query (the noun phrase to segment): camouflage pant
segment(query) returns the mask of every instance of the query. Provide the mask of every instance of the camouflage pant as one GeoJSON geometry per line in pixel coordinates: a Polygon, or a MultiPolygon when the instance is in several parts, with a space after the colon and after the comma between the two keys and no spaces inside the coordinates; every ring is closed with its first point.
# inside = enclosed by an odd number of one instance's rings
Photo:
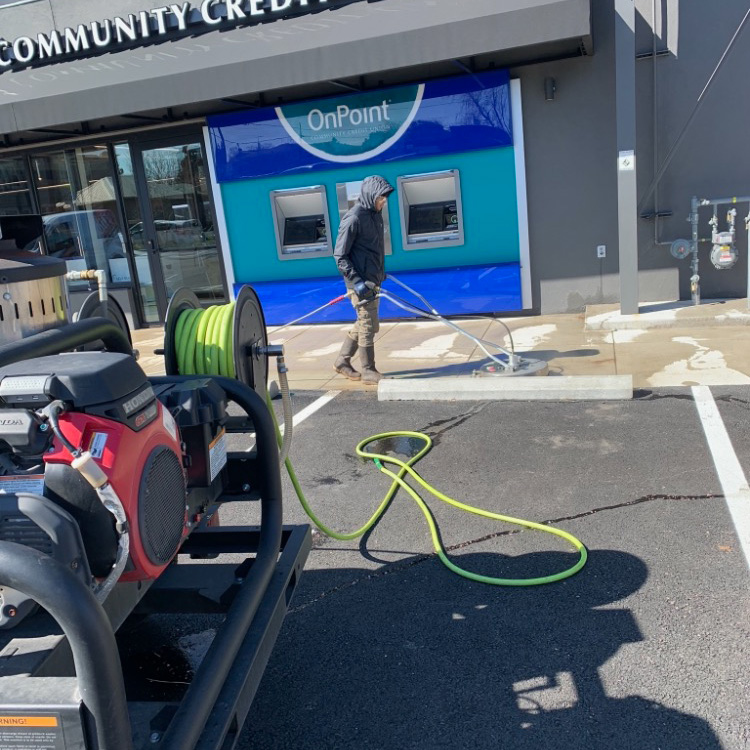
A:
{"type": "Polygon", "coordinates": [[[374,346],[374,336],[379,330],[379,296],[363,304],[359,304],[360,300],[354,291],[350,290],[347,295],[355,310],[357,315],[357,319],[353,326],[348,332],[348,336],[357,341],[360,347],[374,346]]]}

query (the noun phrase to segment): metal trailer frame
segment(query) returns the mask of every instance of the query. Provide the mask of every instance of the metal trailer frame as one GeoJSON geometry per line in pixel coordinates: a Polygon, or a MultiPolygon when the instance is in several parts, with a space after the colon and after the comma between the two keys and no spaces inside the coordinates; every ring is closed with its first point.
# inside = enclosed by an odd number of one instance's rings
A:
{"type": "MultiPolygon", "coordinates": [[[[228,501],[261,501],[261,526],[203,526],[187,537],[174,562],[153,582],[119,583],[102,606],[73,572],[45,554],[13,542],[0,541],[0,583],[25,592],[47,610],[0,634],[0,741],[4,732],[26,731],[11,721],[20,718],[48,721],[38,746],[64,750],[230,750],[235,747],[311,548],[310,525],[281,526],[281,484],[276,439],[270,414],[261,397],[246,385],[224,378],[215,378],[228,395],[245,410],[247,417],[231,417],[227,432],[256,431],[256,449],[228,454],[228,489],[217,500],[216,507],[228,501]],[[223,622],[188,688],[178,700],[130,700],[126,694],[115,632],[131,618],[150,614],[168,616],[223,614],[223,622]],[[241,554],[244,560],[206,564],[200,559],[241,554]]],[[[100,339],[109,350],[131,352],[125,335],[109,321],[93,318],[0,347],[0,366],[31,357],[61,352],[100,339]]],[[[155,384],[189,379],[169,377],[149,379],[155,384]]],[[[15,746],[25,750],[24,736],[19,734],[15,746]]]]}

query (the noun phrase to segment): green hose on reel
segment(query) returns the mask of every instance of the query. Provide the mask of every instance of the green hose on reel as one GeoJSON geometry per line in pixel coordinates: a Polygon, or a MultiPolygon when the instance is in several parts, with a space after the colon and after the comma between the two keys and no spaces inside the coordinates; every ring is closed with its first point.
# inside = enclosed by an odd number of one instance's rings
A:
{"type": "Polygon", "coordinates": [[[219,306],[211,306],[206,309],[192,309],[183,311],[178,317],[175,332],[177,366],[180,374],[190,374],[235,377],[234,354],[232,328],[229,324],[233,319],[235,303],[219,306]]]}
{"type": "Polygon", "coordinates": [[[234,378],[254,389],[261,397],[265,397],[268,374],[268,346],[265,321],[259,299],[252,287],[244,285],[240,289],[234,302],[205,308],[193,291],[185,288],[178,289],[171,298],[165,318],[165,339],[164,346],[165,368],[167,375],[189,375],[222,376],[234,378]]]}
{"type": "MultiPolygon", "coordinates": [[[[284,462],[295,491],[306,514],[323,533],[337,540],[352,540],[360,537],[372,528],[382,516],[399,488],[403,488],[417,504],[427,520],[434,550],[443,564],[456,574],[473,581],[499,586],[533,586],[560,581],[577,573],[587,563],[586,547],[575,537],[567,532],[550,526],[491,512],[453,499],[433,487],[412,468],[432,447],[431,438],[422,432],[396,431],[374,435],[364,439],[356,447],[357,456],[372,460],[377,468],[392,479],[389,489],[373,514],[363,526],[351,532],[337,532],[319,520],[305,497],[291,462],[287,457],[284,462]],[[438,499],[464,511],[487,518],[555,535],[572,545],[579,555],[577,562],[566,570],[541,577],[513,579],[481,575],[464,569],[450,560],[442,545],[434,518],[427,504],[405,480],[407,475],[425,490],[438,499]],[[406,462],[393,456],[365,450],[374,441],[405,437],[422,441],[425,445],[406,462]],[[399,468],[397,472],[389,470],[384,464],[391,464],[399,468]]],[[[257,308],[248,313],[250,297],[242,292],[250,287],[243,287],[236,303],[212,306],[204,310],[196,299],[185,304],[186,294],[183,290],[171,317],[168,313],[165,340],[171,343],[173,351],[166,350],[169,374],[198,375],[236,377],[246,383],[246,369],[240,349],[250,350],[242,335],[238,346],[238,329],[244,328],[244,338],[258,338],[256,314],[262,315],[257,297],[251,292],[257,308]],[[244,327],[238,324],[238,320],[248,323],[244,327]]],[[[270,412],[273,417],[280,447],[283,439],[263,380],[263,387],[270,412]]],[[[248,383],[259,392],[259,383],[248,383]]],[[[265,321],[261,335],[265,337],[265,321]]]]}

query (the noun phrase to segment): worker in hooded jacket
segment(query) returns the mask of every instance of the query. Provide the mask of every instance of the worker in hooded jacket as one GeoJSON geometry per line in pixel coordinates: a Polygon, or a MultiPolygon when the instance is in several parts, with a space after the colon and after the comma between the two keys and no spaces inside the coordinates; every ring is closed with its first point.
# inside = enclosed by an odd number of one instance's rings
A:
{"type": "Polygon", "coordinates": [[[363,180],[360,194],[356,203],[342,218],[333,255],[347,287],[347,294],[356,312],[357,320],[349,331],[334,365],[334,370],[350,379],[375,384],[382,378],[375,365],[374,338],[379,329],[379,289],[385,278],[385,268],[384,227],[382,213],[388,195],[395,189],[383,178],[374,174],[363,180]],[[351,357],[359,350],[362,374],[351,365],[351,357]]]}

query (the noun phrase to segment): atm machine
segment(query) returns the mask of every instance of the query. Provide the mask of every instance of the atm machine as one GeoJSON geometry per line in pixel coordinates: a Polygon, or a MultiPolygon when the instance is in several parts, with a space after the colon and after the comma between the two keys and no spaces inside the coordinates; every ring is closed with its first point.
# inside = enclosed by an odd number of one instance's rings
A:
{"type": "Polygon", "coordinates": [[[398,177],[397,184],[400,206],[402,241],[405,250],[456,246],[464,244],[464,229],[459,174],[457,169],[398,177]]]}
{"type": "Polygon", "coordinates": [[[328,256],[332,255],[332,248],[328,218],[326,191],[324,186],[317,185],[308,187],[271,191],[271,201],[278,258],[282,260],[328,256]]]}

